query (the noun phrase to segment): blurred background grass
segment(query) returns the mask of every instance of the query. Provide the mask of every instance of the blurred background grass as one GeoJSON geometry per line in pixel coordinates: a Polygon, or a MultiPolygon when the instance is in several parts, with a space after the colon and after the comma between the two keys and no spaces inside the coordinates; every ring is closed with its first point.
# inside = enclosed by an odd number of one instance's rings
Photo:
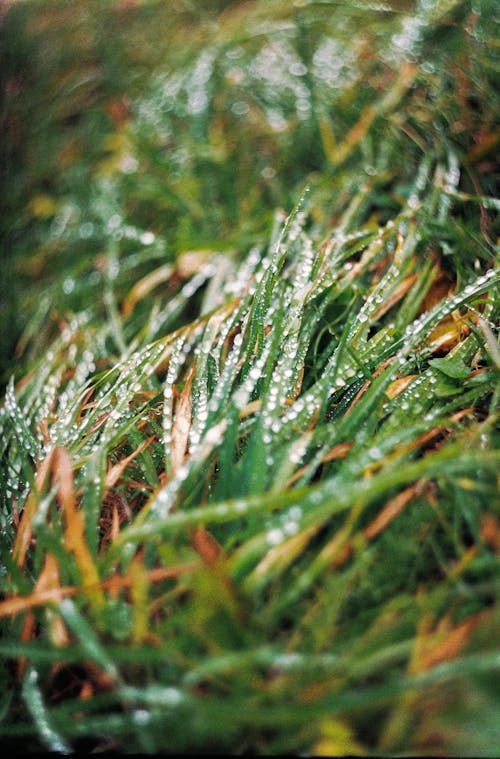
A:
{"type": "MultiPolygon", "coordinates": [[[[125,294],[130,282],[186,250],[204,248],[242,253],[271,229],[276,208],[291,209],[305,182],[312,183],[315,221],[333,223],[346,198],[372,174],[379,176],[377,218],[382,221],[399,208],[421,154],[440,156],[450,149],[468,166],[461,179],[461,189],[476,194],[495,195],[498,172],[498,44],[495,2],[285,2],[93,1],[75,4],[64,0],[4,3],[1,21],[2,239],[1,374],[4,381],[38,333],[38,345],[49,337],[51,321],[67,309],[101,308],[103,258],[114,236],[121,247],[122,264],[117,291],[125,294]]],[[[483,231],[494,222],[485,214],[483,231]]],[[[482,238],[473,253],[481,255],[482,238]]]]}

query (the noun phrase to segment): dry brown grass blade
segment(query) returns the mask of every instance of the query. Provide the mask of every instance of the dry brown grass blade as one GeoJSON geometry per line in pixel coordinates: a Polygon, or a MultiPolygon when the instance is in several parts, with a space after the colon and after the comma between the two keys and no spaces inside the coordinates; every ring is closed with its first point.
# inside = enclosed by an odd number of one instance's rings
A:
{"type": "Polygon", "coordinates": [[[450,316],[442,321],[430,334],[428,340],[428,345],[432,347],[433,351],[448,352],[460,342],[465,337],[470,333],[470,328],[460,319],[450,316]]]}
{"type": "Polygon", "coordinates": [[[331,461],[345,458],[352,447],[352,443],[348,442],[345,442],[334,445],[325,455],[321,460],[322,463],[326,463],[331,461]]]}
{"type": "Polygon", "coordinates": [[[105,483],[106,488],[110,488],[114,486],[126,468],[144,449],[148,447],[155,438],[155,436],[151,436],[140,444],[139,447],[128,456],[111,467],[106,474],[105,483]]]}
{"type": "Polygon", "coordinates": [[[402,299],[411,288],[417,279],[417,274],[412,274],[404,279],[395,289],[391,295],[386,299],[380,307],[373,315],[373,320],[378,320],[384,315],[395,305],[402,299]]]}
{"type": "Polygon", "coordinates": [[[304,530],[300,533],[290,538],[281,544],[270,549],[256,567],[253,573],[256,577],[263,577],[272,570],[284,571],[297,557],[303,553],[310,541],[321,529],[321,525],[315,525],[304,530]]]}
{"type": "Polygon", "coordinates": [[[213,535],[202,526],[199,526],[193,531],[191,539],[193,546],[204,562],[209,566],[214,566],[224,555],[223,549],[213,535]]]}
{"type": "MultiPolygon", "coordinates": [[[[371,380],[367,380],[362,386],[357,393],[346,412],[346,415],[350,413],[354,407],[363,396],[370,386],[371,384],[371,380]]],[[[374,373],[374,377],[376,376],[374,373]]],[[[378,368],[381,369],[381,367],[378,368]]]]}
{"type": "Polygon", "coordinates": [[[170,280],[174,271],[174,266],[171,264],[165,264],[144,277],[134,285],[125,299],[122,304],[122,313],[124,317],[130,316],[139,301],[141,300],[159,285],[170,280]]]}
{"type": "Polygon", "coordinates": [[[221,587],[231,600],[232,605],[238,606],[234,585],[228,570],[227,554],[213,535],[202,525],[194,529],[191,534],[191,542],[193,547],[201,558],[203,563],[208,569],[211,575],[216,578],[221,587]]]}
{"type": "Polygon", "coordinates": [[[61,590],[59,568],[55,557],[49,552],[45,555],[44,566],[35,586],[35,591],[39,591],[42,592],[46,590],[61,590]]]}
{"type": "Polygon", "coordinates": [[[85,522],[83,513],[77,509],[77,503],[73,480],[73,471],[70,458],[66,449],[59,447],[55,451],[54,470],[54,478],[58,485],[58,499],[65,517],[66,528],[65,533],[65,546],[75,557],[84,585],[96,587],[88,596],[98,607],[104,603],[104,597],[99,587],[99,576],[97,568],[88,545],[85,533],[85,522]]]}
{"type": "MultiPolygon", "coordinates": [[[[422,493],[426,486],[426,482],[420,481],[407,488],[390,500],[386,504],[379,513],[361,532],[362,539],[368,542],[377,537],[406,507],[416,496],[422,493]]],[[[350,526],[346,523],[322,549],[321,556],[322,562],[330,564],[332,568],[338,568],[353,555],[355,545],[357,540],[356,536],[350,536],[350,526]]]]}
{"type": "Polygon", "coordinates": [[[111,542],[117,538],[120,530],[120,519],[119,515],[118,508],[115,503],[114,505],[113,503],[112,521],[110,539],[111,542]]]}
{"type": "Polygon", "coordinates": [[[38,466],[35,481],[36,492],[31,492],[28,498],[22,514],[17,532],[13,550],[13,557],[19,568],[24,565],[26,554],[32,535],[31,525],[38,506],[38,494],[42,492],[44,487],[51,467],[54,454],[54,448],[48,452],[46,457],[38,466]]]}
{"type": "MultiPolygon", "coordinates": [[[[439,322],[429,335],[427,343],[434,351],[447,352],[471,332],[466,322],[470,319],[475,320],[475,314],[467,314],[462,316],[456,311],[439,322]]],[[[446,274],[440,271],[423,300],[419,309],[419,314],[429,311],[444,299],[452,295],[456,285],[446,274]]]]}
{"type": "Polygon", "coordinates": [[[369,541],[373,539],[383,531],[404,509],[414,498],[422,493],[426,485],[425,482],[420,481],[405,489],[389,501],[379,513],[363,531],[364,538],[369,541]]]}
{"type": "Polygon", "coordinates": [[[85,592],[86,589],[74,586],[68,586],[60,588],[54,588],[41,591],[36,591],[26,596],[17,596],[0,602],[0,618],[15,616],[28,610],[38,606],[42,606],[51,603],[58,603],[62,598],[75,595],[79,592],[85,592]]]}
{"type": "MultiPolygon", "coordinates": [[[[345,458],[353,444],[349,442],[335,444],[321,459],[322,464],[330,462],[334,460],[345,458]]],[[[293,476],[287,481],[287,488],[291,487],[296,482],[308,471],[308,464],[295,472],[293,476]]]]}
{"type": "MultiPolygon", "coordinates": [[[[450,434],[450,427],[445,425],[441,425],[430,430],[422,435],[410,444],[400,448],[398,454],[403,453],[407,453],[418,448],[422,448],[434,442],[437,444],[440,438],[450,434]]],[[[450,422],[457,422],[464,417],[474,411],[473,407],[468,407],[450,416],[450,422]]]]}
{"type": "MultiPolygon", "coordinates": [[[[25,618],[20,637],[21,642],[28,642],[34,637],[36,628],[36,618],[33,611],[29,610],[25,618]]],[[[20,656],[17,661],[17,676],[19,680],[22,680],[26,668],[27,660],[26,656],[20,656]]]]}
{"type": "Polygon", "coordinates": [[[186,379],[184,387],[178,397],[175,409],[175,415],[172,427],[171,438],[171,470],[174,475],[183,464],[186,453],[191,422],[192,406],[191,388],[197,365],[193,365],[190,370],[186,379]]]}
{"type": "Polygon", "coordinates": [[[480,141],[471,148],[465,158],[464,162],[467,167],[475,164],[492,152],[497,150],[498,146],[500,143],[500,127],[492,132],[482,136],[480,141]]]}
{"type": "MultiPolygon", "coordinates": [[[[26,596],[18,596],[0,601],[0,619],[25,612],[35,607],[50,604],[57,604],[62,598],[77,596],[78,594],[87,595],[96,591],[108,590],[113,593],[124,588],[130,587],[133,579],[129,576],[114,575],[110,578],[93,586],[65,586],[36,591],[26,596]]],[[[170,567],[152,569],[147,571],[148,582],[153,583],[175,578],[181,575],[196,571],[202,566],[198,560],[184,564],[170,567]]]]}
{"type": "MultiPolygon", "coordinates": [[[[42,593],[47,590],[53,591],[57,594],[60,589],[60,579],[57,561],[51,553],[46,553],[44,565],[35,586],[35,593],[42,593]]],[[[49,616],[51,612],[47,612],[49,627],[50,637],[55,646],[61,646],[66,645],[69,641],[69,637],[65,626],[62,620],[59,616],[49,616]]],[[[29,609],[25,618],[20,638],[24,642],[32,640],[35,635],[37,622],[33,610],[29,609]]],[[[20,678],[23,676],[26,665],[26,657],[20,657],[18,661],[17,671],[20,678]]],[[[58,600],[62,600],[60,594],[58,600]]]]}
{"type": "Polygon", "coordinates": [[[458,625],[452,628],[448,617],[440,621],[435,633],[432,637],[432,642],[429,646],[424,646],[419,659],[418,665],[420,670],[424,670],[429,669],[445,661],[457,658],[462,653],[468,642],[472,632],[478,625],[484,621],[487,612],[481,612],[468,618],[458,625]]]}
{"type": "Polygon", "coordinates": [[[488,513],[484,514],[481,520],[481,539],[495,551],[500,559],[500,523],[497,515],[489,511],[488,513]]]}
{"type": "Polygon", "coordinates": [[[188,250],[179,254],[176,261],[177,272],[181,278],[185,279],[198,273],[213,254],[214,250],[209,249],[188,250]]]}
{"type": "Polygon", "coordinates": [[[407,388],[410,383],[420,375],[412,374],[401,377],[389,384],[386,393],[387,397],[391,400],[396,397],[407,388]]]}
{"type": "MultiPolygon", "coordinates": [[[[46,553],[44,566],[35,587],[35,592],[43,592],[47,590],[55,591],[58,601],[62,600],[59,569],[56,558],[50,553],[46,553]]],[[[47,612],[49,627],[50,638],[55,646],[60,647],[67,645],[69,642],[69,635],[66,627],[61,617],[57,615],[53,615],[49,609],[47,612]]]]}
{"type": "Polygon", "coordinates": [[[330,565],[332,569],[336,569],[351,557],[353,553],[353,547],[350,536],[349,525],[344,525],[341,529],[337,531],[333,537],[324,547],[319,555],[319,562],[324,565],[330,565]]]}

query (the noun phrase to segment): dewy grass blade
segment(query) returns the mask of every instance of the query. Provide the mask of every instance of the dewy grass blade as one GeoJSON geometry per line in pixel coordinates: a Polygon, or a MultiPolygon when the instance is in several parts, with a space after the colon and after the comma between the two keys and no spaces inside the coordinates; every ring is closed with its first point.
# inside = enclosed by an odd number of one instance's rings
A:
{"type": "Polygon", "coordinates": [[[5,398],[5,409],[11,420],[14,433],[19,444],[30,456],[35,461],[39,448],[39,446],[28,426],[27,422],[17,402],[14,392],[14,384],[12,378],[7,388],[5,398]]]}
{"type": "Polygon", "coordinates": [[[39,686],[40,678],[39,671],[30,665],[25,672],[23,683],[23,695],[29,710],[36,725],[41,738],[44,744],[49,751],[61,754],[68,754],[72,753],[71,748],[67,742],[57,732],[50,724],[50,717],[39,686]]]}

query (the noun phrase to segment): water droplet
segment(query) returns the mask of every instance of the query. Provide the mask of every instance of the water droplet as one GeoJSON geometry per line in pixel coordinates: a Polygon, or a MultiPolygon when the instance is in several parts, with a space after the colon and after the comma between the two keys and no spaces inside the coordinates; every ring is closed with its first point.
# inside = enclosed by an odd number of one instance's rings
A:
{"type": "Polygon", "coordinates": [[[151,720],[151,716],[149,712],[142,709],[138,709],[133,712],[133,721],[136,725],[141,726],[147,725],[151,720]]]}
{"type": "Polygon", "coordinates": [[[269,545],[275,546],[283,542],[285,536],[282,530],[278,528],[274,528],[269,530],[266,536],[267,541],[269,545]]]}
{"type": "Polygon", "coordinates": [[[369,457],[373,460],[379,460],[383,457],[383,453],[379,447],[373,446],[375,447],[370,448],[368,452],[369,457]]]}
{"type": "Polygon", "coordinates": [[[146,231],[141,234],[139,239],[142,244],[147,246],[152,244],[155,240],[156,239],[154,234],[150,231],[146,231]]]}
{"type": "Polygon", "coordinates": [[[248,510],[248,506],[246,502],[242,500],[238,500],[234,502],[233,507],[235,511],[239,513],[243,513],[247,511],[248,510]]]}
{"type": "Polygon", "coordinates": [[[284,523],[283,529],[285,534],[289,536],[292,536],[298,533],[299,529],[299,524],[292,520],[284,523]]]}
{"type": "Polygon", "coordinates": [[[66,294],[70,294],[74,289],[75,287],[75,281],[71,278],[65,278],[62,285],[63,292],[66,294]]]}
{"type": "Polygon", "coordinates": [[[259,367],[255,366],[250,370],[249,375],[250,379],[257,381],[260,379],[261,375],[261,371],[259,367]]]}
{"type": "Polygon", "coordinates": [[[296,666],[302,662],[302,658],[299,654],[295,653],[290,653],[286,654],[280,654],[275,658],[274,663],[277,668],[284,669],[288,669],[296,666]]]}

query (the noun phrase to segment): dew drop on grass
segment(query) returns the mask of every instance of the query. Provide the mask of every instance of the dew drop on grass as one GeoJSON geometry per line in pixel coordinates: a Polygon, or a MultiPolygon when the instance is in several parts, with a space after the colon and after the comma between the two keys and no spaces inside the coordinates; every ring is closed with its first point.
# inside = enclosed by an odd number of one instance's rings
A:
{"type": "Polygon", "coordinates": [[[238,500],[233,503],[233,508],[235,512],[239,513],[243,513],[247,511],[248,509],[248,505],[246,501],[240,500],[238,500]]]}
{"type": "Polygon", "coordinates": [[[75,287],[75,283],[74,279],[68,277],[63,280],[62,287],[63,291],[65,294],[69,294],[73,291],[75,287]]]}
{"type": "Polygon", "coordinates": [[[150,231],[145,231],[140,235],[139,239],[142,244],[148,246],[152,244],[155,240],[156,239],[154,233],[150,231]]]}
{"type": "Polygon", "coordinates": [[[290,669],[297,666],[302,662],[302,658],[299,654],[295,653],[287,653],[278,655],[273,662],[276,667],[280,669],[290,669]]]}
{"type": "Polygon", "coordinates": [[[373,446],[375,447],[370,448],[368,452],[369,457],[373,460],[379,460],[383,457],[383,453],[379,447],[373,446]]]}
{"type": "Polygon", "coordinates": [[[138,726],[144,726],[148,724],[151,720],[151,714],[147,710],[141,709],[136,709],[132,714],[132,718],[134,723],[138,726]]]}
{"type": "Polygon", "coordinates": [[[272,546],[278,545],[283,542],[285,536],[282,530],[278,528],[272,528],[267,532],[266,539],[268,544],[272,546]]]}
{"type": "Polygon", "coordinates": [[[178,481],[182,481],[186,479],[187,478],[189,474],[189,470],[187,466],[183,465],[177,470],[176,474],[176,478],[178,481]]]}
{"type": "Polygon", "coordinates": [[[160,696],[161,703],[170,706],[176,706],[181,703],[184,699],[184,695],[180,689],[172,687],[166,687],[161,689],[160,696]]]}
{"type": "Polygon", "coordinates": [[[299,529],[299,525],[296,521],[290,520],[291,521],[286,521],[283,526],[283,530],[286,535],[291,536],[292,536],[298,533],[299,529]]]}

